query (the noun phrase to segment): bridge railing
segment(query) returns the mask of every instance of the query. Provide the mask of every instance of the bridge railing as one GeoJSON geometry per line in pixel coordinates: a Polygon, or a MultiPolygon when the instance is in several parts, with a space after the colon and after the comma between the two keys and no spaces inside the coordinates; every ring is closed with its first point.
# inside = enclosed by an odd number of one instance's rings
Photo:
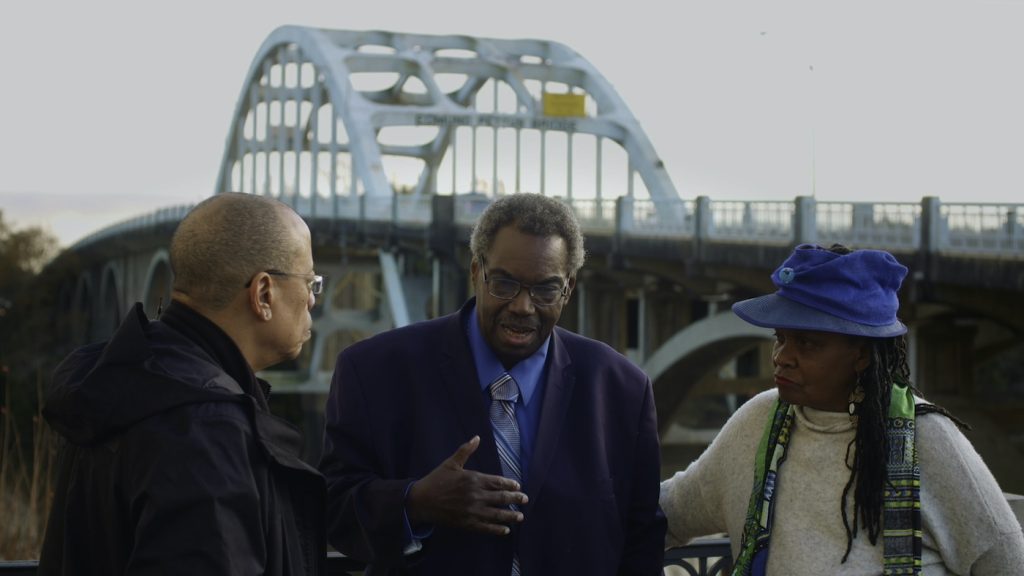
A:
{"type": "MultiPolygon", "coordinates": [[[[613,199],[573,198],[563,200],[572,206],[587,234],[784,245],[839,242],[855,247],[1015,259],[1024,259],[1024,204],[992,203],[941,203],[937,197],[926,197],[919,203],[818,202],[812,197],[798,197],[793,201],[714,200],[704,195],[693,199],[642,199],[625,196],[613,199]]],[[[427,226],[433,219],[432,197],[428,195],[363,196],[281,198],[305,217],[391,222],[398,226],[427,226]]],[[[139,228],[180,220],[192,206],[166,208],[107,227],[76,242],[75,248],[139,228]]],[[[483,193],[458,194],[454,201],[454,219],[457,224],[472,225],[494,198],[483,193]]]]}
{"type": "Polygon", "coordinates": [[[570,204],[577,217],[581,227],[585,233],[598,233],[614,229],[616,217],[616,199],[586,199],[572,198],[565,201],[570,204]]]}
{"type": "MultiPolygon", "coordinates": [[[[687,545],[666,551],[663,564],[666,568],[665,574],[686,574],[690,576],[723,576],[730,573],[732,565],[730,544],[728,538],[709,538],[697,540],[687,545]]],[[[334,576],[346,576],[352,574],[361,574],[366,566],[360,562],[335,552],[329,552],[327,558],[326,574],[334,576]]],[[[38,569],[38,562],[34,560],[0,562],[0,576],[35,576],[38,569]]]]}
{"type": "Polygon", "coordinates": [[[672,199],[631,199],[623,196],[618,203],[620,213],[617,216],[621,232],[632,236],[643,237],[677,237],[686,238],[695,236],[697,232],[694,200],[672,199]]]}
{"type": "Polygon", "coordinates": [[[883,247],[895,250],[914,251],[921,247],[921,203],[871,203],[849,202],[818,202],[815,213],[817,238],[824,240],[834,241],[858,247],[883,247]]]}
{"type": "Polygon", "coordinates": [[[938,214],[943,223],[941,244],[949,247],[950,251],[967,252],[997,256],[1015,253],[1019,256],[1024,250],[1024,205],[987,203],[989,204],[944,204],[938,207],[938,214]]]}
{"type": "Polygon", "coordinates": [[[709,219],[706,236],[710,239],[788,244],[793,240],[793,221],[795,210],[793,202],[749,201],[712,201],[708,202],[707,212],[709,219]]]}
{"type": "Polygon", "coordinates": [[[917,203],[818,202],[808,197],[799,197],[792,201],[716,201],[704,196],[692,200],[658,201],[623,198],[618,201],[617,233],[629,236],[657,236],[686,239],[698,238],[710,240],[774,244],[825,243],[838,242],[859,248],[878,248],[899,251],[924,251],[955,255],[986,256],[1013,259],[1024,259],[1024,204],[978,203],[941,203],[938,198],[928,197],[917,203]]]}
{"type": "Polygon", "coordinates": [[[77,248],[108,238],[131,231],[146,228],[150,228],[163,223],[177,223],[193,208],[194,204],[185,204],[176,206],[161,208],[154,211],[119,222],[101,229],[82,238],[75,243],[71,248],[77,248]]]}

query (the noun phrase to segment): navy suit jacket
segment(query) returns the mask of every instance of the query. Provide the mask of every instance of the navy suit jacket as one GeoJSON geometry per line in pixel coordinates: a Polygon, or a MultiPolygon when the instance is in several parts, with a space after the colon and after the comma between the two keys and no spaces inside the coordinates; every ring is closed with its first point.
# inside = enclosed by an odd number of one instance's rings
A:
{"type": "Polygon", "coordinates": [[[502,474],[490,425],[486,398],[481,392],[463,321],[472,308],[472,301],[455,314],[383,333],[348,347],[338,357],[326,410],[325,448],[321,468],[328,482],[328,540],[341,552],[370,563],[369,574],[509,575],[513,552],[518,552],[522,574],[529,576],[552,574],[661,574],[666,523],[658,506],[660,463],[655,406],[650,381],[642,371],[607,345],[556,327],[545,369],[547,379],[534,453],[525,487],[530,502],[521,509],[526,519],[507,536],[494,536],[438,526],[422,543],[423,549],[404,557],[405,534],[404,497],[407,484],[427,474],[476,434],[482,441],[465,468],[498,475],[502,474]]]}

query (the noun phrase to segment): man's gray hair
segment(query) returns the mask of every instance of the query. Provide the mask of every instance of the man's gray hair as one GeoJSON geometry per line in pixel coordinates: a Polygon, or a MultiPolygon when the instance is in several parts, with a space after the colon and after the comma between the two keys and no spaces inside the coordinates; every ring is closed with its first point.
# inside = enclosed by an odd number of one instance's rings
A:
{"type": "Polygon", "coordinates": [[[534,193],[517,193],[501,197],[488,206],[479,218],[472,233],[470,246],[473,257],[477,260],[488,253],[499,230],[513,223],[521,233],[539,236],[559,236],[564,240],[567,251],[567,263],[569,275],[575,275],[583,265],[585,259],[584,240],[576,216],[568,205],[557,199],[534,193]]]}
{"type": "Polygon", "coordinates": [[[289,269],[298,248],[285,218],[291,210],[287,205],[268,197],[239,193],[220,193],[196,205],[179,224],[172,238],[170,250],[170,265],[174,275],[173,290],[186,294],[198,303],[214,310],[224,309],[240,290],[259,272],[271,269],[293,272],[289,269]]]}

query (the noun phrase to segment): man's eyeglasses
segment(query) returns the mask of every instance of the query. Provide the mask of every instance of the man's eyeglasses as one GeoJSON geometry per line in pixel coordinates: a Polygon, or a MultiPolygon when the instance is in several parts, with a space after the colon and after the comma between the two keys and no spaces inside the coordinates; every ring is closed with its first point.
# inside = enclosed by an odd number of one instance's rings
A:
{"type": "Polygon", "coordinates": [[[568,294],[568,281],[562,286],[554,284],[527,285],[513,279],[502,277],[488,277],[485,261],[481,258],[480,260],[484,283],[488,286],[488,291],[491,296],[504,300],[512,300],[516,298],[522,289],[526,288],[533,303],[538,306],[545,307],[553,305],[568,294]]]}
{"type": "MultiPolygon", "coordinates": [[[[273,269],[265,270],[263,271],[269,275],[282,276],[289,276],[302,278],[307,280],[307,286],[310,292],[314,295],[322,294],[324,278],[320,275],[307,273],[290,273],[273,269]]],[[[247,287],[251,284],[251,281],[244,286],[247,287]]]]}

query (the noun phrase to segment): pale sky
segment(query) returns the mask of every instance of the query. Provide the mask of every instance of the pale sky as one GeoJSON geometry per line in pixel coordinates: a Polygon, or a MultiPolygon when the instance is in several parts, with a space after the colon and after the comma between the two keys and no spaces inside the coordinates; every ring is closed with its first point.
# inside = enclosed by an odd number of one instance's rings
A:
{"type": "Polygon", "coordinates": [[[233,109],[252,58],[267,35],[279,25],[556,40],[570,46],[595,65],[618,91],[651,139],[682,197],[787,200],[814,192],[820,200],[917,201],[928,194],[947,202],[1024,202],[1024,0],[837,1],[632,0],[628,2],[524,0],[501,2],[473,0],[326,2],[296,1],[196,2],[4,2],[0,7],[0,205],[8,222],[47,225],[65,245],[112,222],[170,205],[198,201],[212,193],[233,109]]]}

